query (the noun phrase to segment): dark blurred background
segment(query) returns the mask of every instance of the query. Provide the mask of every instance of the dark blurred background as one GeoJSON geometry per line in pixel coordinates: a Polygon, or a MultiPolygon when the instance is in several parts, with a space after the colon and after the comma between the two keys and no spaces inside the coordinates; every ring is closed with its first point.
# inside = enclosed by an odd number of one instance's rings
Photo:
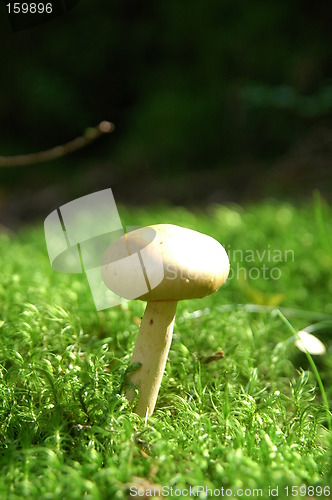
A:
{"type": "Polygon", "coordinates": [[[13,32],[6,13],[5,1],[0,6],[1,77],[0,82],[0,156],[34,152],[67,142],[102,120],[113,121],[117,130],[84,149],[56,161],[23,168],[0,168],[0,219],[3,224],[14,225],[47,215],[50,210],[73,198],[106,187],[112,187],[116,200],[131,203],[163,202],[186,205],[216,202],[251,201],[268,196],[297,199],[310,198],[315,187],[329,200],[332,192],[332,0],[252,1],[199,0],[183,1],[81,0],[69,13],[50,22],[21,31],[13,32]]]}

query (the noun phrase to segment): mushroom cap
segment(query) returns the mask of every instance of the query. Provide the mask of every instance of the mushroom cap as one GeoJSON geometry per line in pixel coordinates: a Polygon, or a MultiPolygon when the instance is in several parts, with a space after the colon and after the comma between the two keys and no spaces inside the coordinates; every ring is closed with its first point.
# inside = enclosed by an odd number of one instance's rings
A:
{"type": "Polygon", "coordinates": [[[140,228],[126,234],[110,245],[104,255],[101,271],[104,282],[111,291],[126,299],[138,299],[148,301],[161,301],[200,298],[210,294],[217,290],[226,280],[229,272],[229,261],[226,251],[218,241],[211,237],[193,230],[169,224],[159,224],[140,228]]]}

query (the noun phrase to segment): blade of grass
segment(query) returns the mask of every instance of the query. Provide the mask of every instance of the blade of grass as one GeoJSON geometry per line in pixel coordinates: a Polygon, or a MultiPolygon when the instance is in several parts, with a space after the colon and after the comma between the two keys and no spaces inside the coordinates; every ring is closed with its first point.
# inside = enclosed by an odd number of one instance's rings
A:
{"type": "MultiPolygon", "coordinates": [[[[331,414],[327,397],[325,389],[321,377],[314,361],[310,354],[306,349],[305,354],[312,369],[314,374],[321,393],[324,407],[326,411],[326,415],[328,427],[329,431],[332,432],[332,423],[331,414]]],[[[277,314],[284,323],[296,338],[298,338],[298,333],[287,319],[280,310],[277,310],[277,314]]]]}

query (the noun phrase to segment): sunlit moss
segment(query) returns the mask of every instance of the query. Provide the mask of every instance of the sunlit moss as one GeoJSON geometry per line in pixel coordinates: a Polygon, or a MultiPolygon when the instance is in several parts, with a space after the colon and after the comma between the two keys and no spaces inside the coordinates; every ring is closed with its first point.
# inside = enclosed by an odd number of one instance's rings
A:
{"type": "MultiPolygon", "coordinates": [[[[83,275],[67,275],[54,272],[49,264],[42,227],[34,227],[12,236],[0,236],[1,258],[0,291],[0,427],[1,453],[0,492],[3,498],[127,498],[128,489],[144,479],[148,483],[182,488],[204,485],[208,487],[253,488],[281,487],[302,484],[328,484],[329,463],[328,446],[330,438],[326,425],[326,413],[310,367],[291,341],[289,331],[267,303],[249,305],[249,292],[235,278],[213,296],[179,303],[173,341],[155,412],[147,425],[133,413],[122,391],[122,382],[133,348],[144,303],[135,301],[100,312],[95,310],[88,284],[83,275]],[[213,356],[223,350],[223,356],[213,356]]],[[[261,252],[265,249],[294,250],[294,259],[270,263],[267,253],[261,260],[257,253],[254,262],[239,262],[245,269],[264,265],[278,265],[282,272],[279,280],[248,280],[251,298],[260,297],[267,300],[279,293],[284,295],[282,306],[296,328],[304,328],[318,317],[331,314],[332,278],[328,255],[317,237],[313,209],[272,202],[250,207],[211,207],[198,213],[168,208],[122,210],[126,223],[141,225],[158,222],[170,222],[189,226],[211,235],[233,248],[261,252]]],[[[326,355],[316,362],[328,396],[332,400],[330,336],[325,331],[326,355]]],[[[331,235],[331,212],[325,225],[331,235]]]]}

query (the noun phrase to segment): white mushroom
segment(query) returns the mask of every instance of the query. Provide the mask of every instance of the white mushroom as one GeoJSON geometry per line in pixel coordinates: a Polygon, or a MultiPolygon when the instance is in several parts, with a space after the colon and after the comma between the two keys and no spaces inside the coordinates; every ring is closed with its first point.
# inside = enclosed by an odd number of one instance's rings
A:
{"type": "MultiPolygon", "coordinates": [[[[150,416],[154,410],[172,338],[177,302],[184,299],[201,298],[214,292],[226,281],[229,271],[229,261],[226,251],[219,242],[207,235],[188,229],[168,224],[160,224],[138,229],[126,234],[109,247],[104,256],[102,270],[103,280],[109,289],[126,299],[136,298],[148,302],[142,320],[131,363],[141,363],[140,367],[129,375],[130,382],[139,388],[139,396],[135,411],[141,417],[150,416]],[[142,274],[145,279],[142,286],[142,274]]],[[[126,394],[129,401],[133,401],[135,391],[129,387],[126,394]]]]}

